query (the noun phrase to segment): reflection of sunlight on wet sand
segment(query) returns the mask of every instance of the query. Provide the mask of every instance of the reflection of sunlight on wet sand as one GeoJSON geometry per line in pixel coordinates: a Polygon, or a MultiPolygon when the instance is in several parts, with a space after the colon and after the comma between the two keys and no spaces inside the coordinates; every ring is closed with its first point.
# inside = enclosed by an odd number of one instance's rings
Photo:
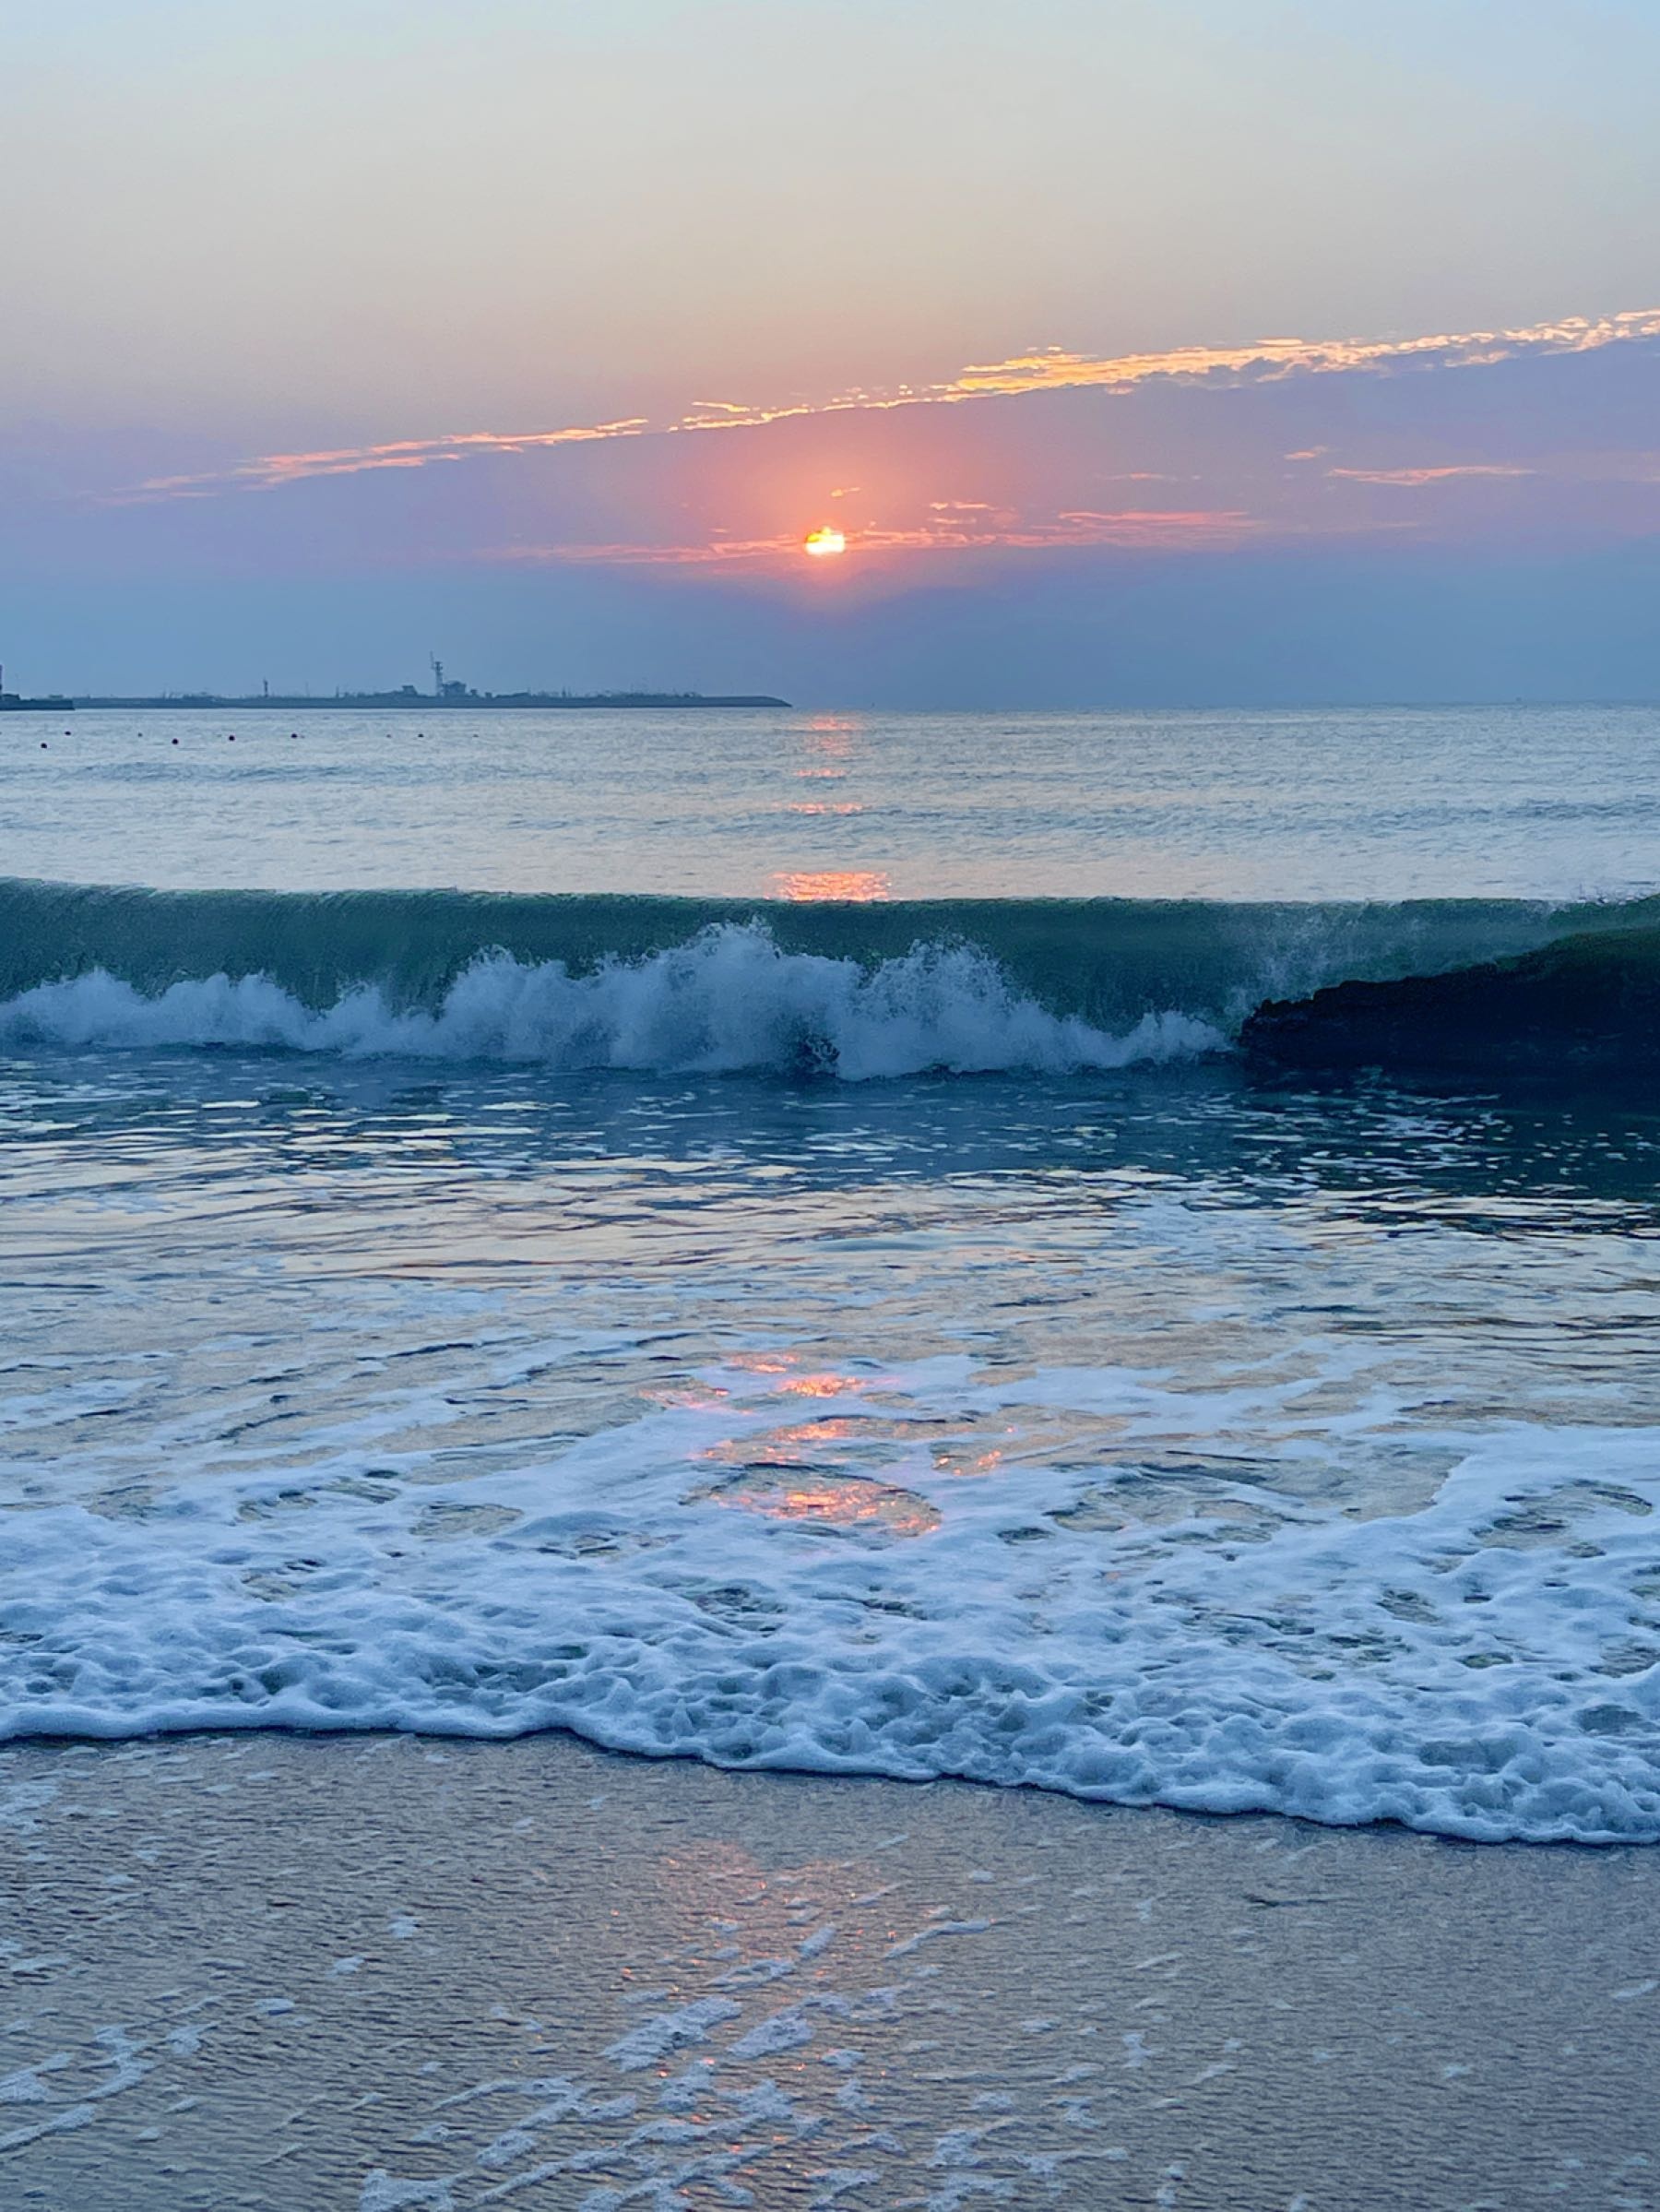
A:
{"type": "MultiPolygon", "coordinates": [[[[650,1861],[658,1898],[671,1919],[665,1933],[692,1947],[689,1957],[710,1976],[722,1971],[711,1986],[741,1989],[760,1966],[757,1982],[771,1983],[782,1960],[802,1957],[803,1907],[834,1920],[839,1957],[864,1942],[880,1953],[918,1925],[910,1912],[898,1919],[882,1862],[874,1858],[769,1857],[765,1865],[736,1839],[699,1837],[650,1861]]],[[[785,2053],[780,2062],[793,2074],[805,2063],[800,2053],[785,2053]]],[[[685,1992],[677,1988],[669,2004],[685,1992]]]]}
{"type": "Polygon", "coordinates": [[[841,901],[861,903],[883,901],[891,896],[890,876],[883,871],[779,871],[772,878],[778,897],[796,903],[841,901]]]}

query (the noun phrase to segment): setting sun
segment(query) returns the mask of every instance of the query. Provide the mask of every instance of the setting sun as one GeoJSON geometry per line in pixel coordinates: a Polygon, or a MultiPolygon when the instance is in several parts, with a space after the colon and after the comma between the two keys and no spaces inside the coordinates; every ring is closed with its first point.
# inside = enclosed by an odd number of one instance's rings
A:
{"type": "Polygon", "coordinates": [[[820,558],[841,554],[845,552],[847,543],[845,534],[839,529],[827,525],[812,530],[803,541],[803,551],[810,556],[820,558]]]}

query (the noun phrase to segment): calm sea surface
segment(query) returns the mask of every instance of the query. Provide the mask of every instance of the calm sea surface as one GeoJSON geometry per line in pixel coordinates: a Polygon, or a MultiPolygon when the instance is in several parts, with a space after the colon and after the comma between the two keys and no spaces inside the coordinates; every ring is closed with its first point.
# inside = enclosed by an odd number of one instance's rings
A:
{"type": "Polygon", "coordinates": [[[1008,716],[464,712],[389,716],[84,712],[59,721],[16,714],[0,722],[0,827],[6,875],[196,887],[445,886],[554,892],[608,891],[787,897],[811,891],[901,898],[1091,896],[1237,899],[1617,895],[1660,885],[1660,708],[1619,707],[1008,716]]]}

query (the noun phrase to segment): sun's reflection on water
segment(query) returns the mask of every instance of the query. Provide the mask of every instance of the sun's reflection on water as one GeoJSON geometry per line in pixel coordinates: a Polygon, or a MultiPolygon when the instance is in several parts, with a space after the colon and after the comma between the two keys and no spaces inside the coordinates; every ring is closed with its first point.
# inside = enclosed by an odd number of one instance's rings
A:
{"type": "Polygon", "coordinates": [[[914,1492],[855,1477],[821,1476],[804,1479],[759,1471],[730,1479],[692,1493],[693,1501],[743,1510],[828,1534],[920,1536],[939,1528],[943,1516],[937,1508],[914,1492]]]}
{"type": "MultiPolygon", "coordinates": [[[[844,782],[858,772],[866,751],[864,724],[859,718],[825,714],[794,727],[790,734],[797,753],[789,771],[797,781],[844,782]]],[[[888,873],[877,870],[801,866],[778,868],[769,878],[774,897],[795,903],[842,902],[867,903],[887,899],[893,895],[888,873]]],[[[825,795],[781,801],[779,812],[824,823],[826,836],[832,822],[866,814],[869,799],[825,795]]]]}
{"type": "Polygon", "coordinates": [[[884,871],[778,871],[772,880],[778,897],[794,903],[843,901],[856,903],[882,902],[891,897],[890,878],[884,871]]]}

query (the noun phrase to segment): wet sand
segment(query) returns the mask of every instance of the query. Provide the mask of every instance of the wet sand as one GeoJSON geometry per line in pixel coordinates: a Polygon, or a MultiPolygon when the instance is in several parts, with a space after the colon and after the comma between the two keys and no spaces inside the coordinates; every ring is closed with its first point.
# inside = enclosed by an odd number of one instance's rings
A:
{"type": "Polygon", "coordinates": [[[1660,1853],[1459,1845],[1383,1829],[1348,1831],[1097,1807],[1026,1792],[722,1772],[612,1757],[560,1737],[498,1744],[266,1734],[104,1746],[23,1745],[0,1754],[0,2205],[60,2212],[473,2212],[473,2208],[776,2207],[1144,2206],[1194,2212],[1512,2212],[1545,2205],[1638,2212],[1660,2206],[1660,1853]]]}

